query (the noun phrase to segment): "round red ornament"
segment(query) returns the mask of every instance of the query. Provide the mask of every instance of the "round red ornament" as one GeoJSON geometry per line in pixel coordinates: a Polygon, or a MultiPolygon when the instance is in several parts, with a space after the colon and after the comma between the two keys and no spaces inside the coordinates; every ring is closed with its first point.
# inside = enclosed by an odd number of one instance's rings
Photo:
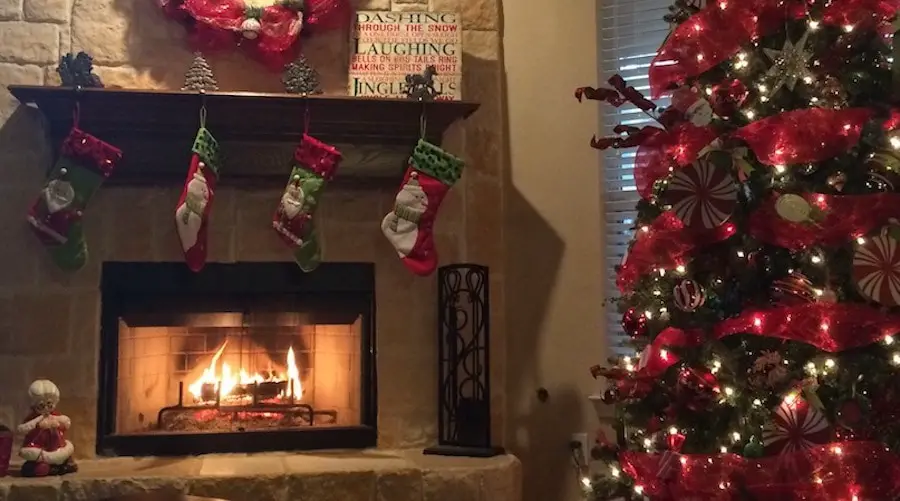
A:
{"type": "Polygon", "coordinates": [[[707,155],[674,174],[665,193],[665,201],[672,205],[672,209],[676,215],[686,226],[696,229],[704,228],[709,229],[718,227],[730,218],[737,205],[737,186],[729,169],[715,164],[707,155]]]}
{"type": "Polygon", "coordinates": [[[859,403],[854,400],[847,400],[840,405],[837,412],[838,423],[845,428],[852,430],[858,427],[863,418],[863,412],[859,403]]]}
{"type": "Polygon", "coordinates": [[[880,235],[866,238],[864,243],[858,246],[853,258],[852,267],[853,278],[860,293],[867,298],[883,305],[890,306],[900,305],[900,250],[898,250],[898,241],[889,235],[887,231],[883,230],[880,235]]]}
{"type": "Polygon", "coordinates": [[[687,312],[693,312],[704,304],[706,299],[706,295],[702,286],[695,281],[690,279],[684,279],[673,288],[673,298],[676,306],[681,310],[687,312]]]}
{"type": "Polygon", "coordinates": [[[748,96],[748,90],[744,84],[739,78],[714,86],[710,98],[710,102],[715,113],[720,116],[727,117],[732,115],[737,112],[748,96]]]}
{"type": "Polygon", "coordinates": [[[632,307],[632,308],[627,309],[622,318],[621,324],[625,332],[632,337],[640,337],[646,335],[647,331],[647,319],[645,315],[632,307]]]}
{"type": "Polygon", "coordinates": [[[775,455],[785,455],[812,448],[815,444],[822,444],[830,441],[832,434],[830,426],[823,414],[805,400],[795,395],[789,395],[775,410],[771,422],[763,427],[763,443],[768,454],[775,455]]]}

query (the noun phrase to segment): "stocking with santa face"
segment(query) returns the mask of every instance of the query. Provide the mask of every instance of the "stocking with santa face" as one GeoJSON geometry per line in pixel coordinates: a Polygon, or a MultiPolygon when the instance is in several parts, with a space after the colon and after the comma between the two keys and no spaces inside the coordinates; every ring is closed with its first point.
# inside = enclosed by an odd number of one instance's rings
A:
{"type": "Polygon", "coordinates": [[[332,178],[341,160],[341,153],[334,147],[305,134],[295,152],[292,173],[273,218],[273,228],[291,249],[295,260],[303,271],[308,272],[316,268],[320,261],[320,248],[312,219],[318,203],[318,199],[328,181],[332,178]]]}
{"type": "Polygon", "coordinates": [[[402,185],[395,198],[394,209],[382,220],[382,230],[406,266],[415,274],[425,276],[430,274],[437,268],[437,253],[434,247],[433,227],[438,210],[445,195],[460,177],[464,164],[460,159],[421,139],[409,160],[408,168],[404,177],[402,185]]]}
{"type": "Polygon", "coordinates": [[[186,181],[175,214],[176,229],[181,243],[187,265],[194,272],[200,271],[205,265],[207,254],[207,230],[210,212],[211,212],[220,165],[217,142],[208,130],[201,126],[193,144],[191,161],[186,181]]]}
{"type": "Polygon", "coordinates": [[[82,227],[82,216],[92,196],[112,173],[122,154],[120,150],[101,140],[81,130],[76,127],[72,129],[60,148],[60,154],[37,199],[31,207],[26,218],[32,229],[48,250],[54,263],[64,270],[73,271],[82,268],[87,260],[88,253],[82,227]]]}

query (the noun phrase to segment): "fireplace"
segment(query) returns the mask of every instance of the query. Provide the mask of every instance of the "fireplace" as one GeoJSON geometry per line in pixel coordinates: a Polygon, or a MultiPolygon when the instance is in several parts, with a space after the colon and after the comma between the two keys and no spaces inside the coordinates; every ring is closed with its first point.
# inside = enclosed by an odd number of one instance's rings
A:
{"type": "Polygon", "coordinates": [[[327,263],[306,275],[292,263],[254,263],[210,264],[196,275],[179,263],[135,263],[107,262],[102,267],[102,310],[97,452],[102,455],[178,455],[204,453],[368,447],[376,445],[376,391],[374,339],[374,265],[353,263],[327,263]]]}

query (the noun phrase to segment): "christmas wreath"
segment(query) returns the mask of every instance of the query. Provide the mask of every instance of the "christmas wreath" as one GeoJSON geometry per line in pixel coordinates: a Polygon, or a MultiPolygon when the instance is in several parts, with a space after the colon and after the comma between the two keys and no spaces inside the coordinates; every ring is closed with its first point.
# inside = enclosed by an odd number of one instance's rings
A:
{"type": "Polygon", "coordinates": [[[202,51],[220,50],[240,46],[251,52],[255,58],[278,71],[293,58],[299,36],[317,30],[337,29],[347,26],[351,19],[352,10],[347,0],[272,0],[268,3],[258,0],[158,0],[166,13],[186,26],[194,49],[202,51]]]}

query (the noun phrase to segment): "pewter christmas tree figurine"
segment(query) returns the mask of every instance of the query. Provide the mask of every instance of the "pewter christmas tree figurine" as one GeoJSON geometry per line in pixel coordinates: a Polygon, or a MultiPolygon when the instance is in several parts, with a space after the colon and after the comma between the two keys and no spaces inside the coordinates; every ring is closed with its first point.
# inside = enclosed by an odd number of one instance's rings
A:
{"type": "Polygon", "coordinates": [[[72,424],[70,418],[55,410],[61,396],[58,388],[51,380],[35,380],[28,389],[31,405],[31,411],[24,421],[18,428],[18,432],[25,435],[19,455],[25,461],[21,470],[22,475],[28,477],[41,477],[49,475],[61,475],[77,471],[77,466],[73,459],[74,447],[70,441],[65,439],[65,434],[72,424]]]}
{"type": "Polygon", "coordinates": [[[211,68],[208,62],[200,52],[195,52],[193,61],[185,76],[185,81],[182,90],[189,91],[205,91],[209,92],[218,90],[218,83],[214,76],[211,68]]]}
{"type": "Polygon", "coordinates": [[[309,65],[305,57],[300,55],[296,60],[286,65],[282,75],[282,79],[286,92],[294,94],[309,95],[322,94],[319,84],[319,77],[317,71],[309,65]]]}

